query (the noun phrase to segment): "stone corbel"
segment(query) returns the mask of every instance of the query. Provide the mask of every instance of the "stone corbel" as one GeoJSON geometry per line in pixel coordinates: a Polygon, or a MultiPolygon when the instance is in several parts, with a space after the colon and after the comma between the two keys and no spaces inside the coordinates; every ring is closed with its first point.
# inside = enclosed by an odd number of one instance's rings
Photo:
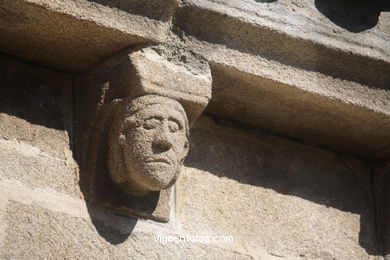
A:
{"type": "Polygon", "coordinates": [[[78,155],[80,162],[80,183],[83,194],[88,202],[101,207],[106,207],[118,212],[140,216],[162,222],[169,221],[171,202],[171,189],[180,174],[180,170],[189,148],[188,138],[190,126],[203,111],[211,98],[211,75],[208,63],[201,57],[189,51],[173,46],[154,46],[118,54],[78,81],[77,96],[78,112],[78,155]]]}

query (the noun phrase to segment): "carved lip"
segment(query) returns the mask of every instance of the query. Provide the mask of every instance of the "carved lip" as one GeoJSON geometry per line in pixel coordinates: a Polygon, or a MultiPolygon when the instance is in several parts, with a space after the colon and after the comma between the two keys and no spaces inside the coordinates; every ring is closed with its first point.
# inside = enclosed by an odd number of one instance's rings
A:
{"type": "Polygon", "coordinates": [[[167,159],[161,158],[148,158],[147,160],[146,158],[146,163],[163,163],[171,165],[171,161],[167,159]]]}

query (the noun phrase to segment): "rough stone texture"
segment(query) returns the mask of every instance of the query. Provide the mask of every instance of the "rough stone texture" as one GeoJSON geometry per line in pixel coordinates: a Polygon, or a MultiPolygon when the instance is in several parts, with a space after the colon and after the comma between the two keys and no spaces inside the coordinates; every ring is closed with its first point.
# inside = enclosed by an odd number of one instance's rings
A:
{"type": "Polygon", "coordinates": [[[77,165],[72,156],[70,139],[72,112],[72,102],[71,98],[72,84],[71,78],[65,75],[38,68],[3,58],[0,62],[1,79],[0,106],[0,178],[22,182],[32,187],[49,187],[76,197],[80,196],[78,185],[77,165]]]}
{"type": "Polygon", "coordinates": [[[191,133],[191,149],[185,164],[187,167],[177,185],[177,202],[178,220],[186,232],[206,232],[210,234],[234,234],[235,240],[239,243],[238,248],[244,248],[255,255],[264,247],[269,254],[282,257],[299,257],[303,259],[379,259],[380,249],[376,241],[374,209],[370,186],[369,167],[355,159],[266,135],[258,136],[228,127],[217,126],[208,118],[198,120],[191,133]]]}
{"type": "MultiPolygon", "coordinates": [[[[82,118],[74,118],[72,95],[77,97],[78,105],[91,105],[91,100],[71,91],[73,77],[0,59],[0,250],[0,259],[76,259],[171,258],[176,259],[381,259],[382,252],[389,259],[389,211],[388,166],[377,161],[367,163],[354,157],[339,154],[258,132],[253,127],[334,149],[375,159],[388,159],[390,155],[390,84],[390,5],[387,1],[298,0],[150,0],[146,1],[128,0],[0,0],[0,51],[73,73],[84,72],[100,61],[123,49],[134,54],[138,61],[132,64],[135,74],[125,74],[129,77],[138,77],[146,87],[143,92],[168,95],[180,101],[191,118],[197,118],[210,98],[209,88],[205,93],[203,87],[211,82],[209,66],[200,56],[204,56],[210,64],[213,83],[213,97],[207,112],[215,117],[233,119],[236,123],[215,119],[219,126],[206,116],[192,132],[191,147],[184,174],[173,191],[176,205],[169,223],[162,224],[122,216],[104,209],[96,208],[78,199],[77,166],[72,157],[74,130],[82,118]],[[191,243],[162,245],[154,240],[159,232],[167,234],[233,235],[235,243],[202,245],[191,243]],[[164,42],[181,45],[181,49],[165,44],[139,52],[139,48],[164,42]],[[163,70],[166,58],[172,65],[163,70]],[[373,163],[380,170],[372,172],[373,163]]],[[[113,102],[117,95],[106,96],[107,84],[102,88],[93,101],[109,98],[113,102]]],[[[117,75],[117,70],[101,75],[103,80],[117,75]]],[[[93,114],[86,114],[84,118],[97,121],[93,114]]]]}
{"type": "Polygon", "coordinates": [[[71,195],[75,197],[80,197],[80,191],[78,187],[78,177],[77,179],[78,168],[72,157],[63,160],[49,155],[43,152],[38,148],[23,142],[4,140],[0,139],[0,180],[7,180],[23,182],[30,187],[52,188],[62,193],[71,195]]]}
{"type": "Polygon", "coordinates": [[[202,113],[210,100],[212,91],[211,86],[212,80],[209,66],[204,58],[178,46],[172,45],[161,45],[163,46],[142,49],[141,51],[135,52],[128,56],[132,61],[135,70],[140,81],[139,85],[141,93],[156,94],[172,98],[181,102],[187,112],[190,123],[194,122],[197,117],[202,113]]]}
{"type": "Polygon", "coordinates": [[[1,80],[0,84],[1,88],[0,97],[0,138],[8,140],[14,139],[25,142],[37,147],[46,153],[61,159],[66,159],[70,144],[69,134],[72,128],[71,121],[73,116],[72,111],[72,77],[40,68],[10,59],[4,56],[0,56],[0,74],[1,80]]]}
{"type": "Polygon", "coordinates": [[[379,252],[379,247],[375,237],[370,183],[367,165],[355,159],[259,133],[251,134],[229,127],[217,126],[206,117],[194,128],[190,141],[192,150],[186,163],[187,167],[175,191],[177,205],[168,224],[158,224],[148,221],[120,216],[103,209],[96,208],[76,198],[78,186],[68,133],[73,134],[69,122],[72,118],[72,104],[69,100],[70,81],[67,76],[3,60],[3,76],[1,98],[1,113],[2,117],[0,147],[0,258],[7,259],[119,259],[128,258],[213,259],[273,259],[375,259],[379,252]],[[235,243],[224,244],[170,243],[165,246],[154,240],[159,233],[167,234],[232,235],[235,243]]]}
{"type": "MultiPolygon", "coordinates": [[[[372,89],[360,86],[356,83],[333,79],[317,73],[308,73],[287,67],[283,74],[272,70],[272,67],[263,67],[262,74],[257,76],[227,67],[214,65],[213,70],[213,97],[208,108],[208,113],[218,116],[245,123],[253,128],[259,128],[270,132],[291,136],[297,139],[345,152],[356,154],[372,158],[386,158],[390,153],[390,91],[372,89]]],[[[214,48],[213,53],[217,56],[218,51],[214,48]]],[[[241,62],[249,63],[242,58],[241,62]]]]}
{"type": "Polygon", "coordinates": [[[176,181],[179,176],[182,164],[188,152],[189,143],[188,138],[189,126],[186,113],[181,105],[176,101],[168,98],[155,95],[147,95],[132,100],[127,109],[124,115],[120,115],[112,124],[113,128],[109,135],[108,164],[109,169],[112,180],[128,193],[137,196],[144,195],[150,192],[163,190],[172,186],[176,181]]]}
{"type": "Polygon", "coordinates": [[[142,1],[143,3],[133,4],[137,1],[106,1],[98,0],[94,1],[80,0],[73,1],[59,0],[38,1],[34,0],[2,0],[0,12],[0,50],[9,53],[50,66],[72,72],[79,72],[87,70],[100,61],[123,49],[135,44],[144,44],[164,41],[170,24],[167,20],[176,4],[174,0],[162,1],[142,1]],[[157,20],[144,16],[140,16],[138,12],[141,9],[151,17],[162,19],[157,20]]]}
{"type": "MultiPolygon", "coordinates": [[[[0,120],[0,138],[7,140],[16,140],[33,145],[48,155],[65,160],[68,156],[70,143],[70,139],[67,131],[71,129],[67,129],[52,127],[50,121],[54,119],[54,123],[62,124],[61,119],[57,113],[58,111],[56,106],[50,107],[48,111],[53,112],[54,116],[46,112],[48,116],[47,121],[36,121],[30,117],[31,115],[41,117],[39,120],[45,120],[45,113],[40,113],[43,111],[33,112],[39,110],[41,104],[48,108],[42,103],[40,104],[32,102],[32,104],[28,104],[24,114],[27,116],[14,114],[15,110],[1,109],[0,120]]],[[[18,100],[13,99],[9,96],[2,98],[2,105],[9,103],[13,108],[21,104],[25,106],[24,100],[18,100]],[[15,102],[20,101],[20,103],[15,102]]],[[[23,95],[23,91],[19,91],[19,87],[12,90],[15,96],[18,99],[23,95]]],[[[1,84],[3,89],[3,93],[7,92],[5,91],[6,85],[1,84]]],[[[41,91],[47,90],[47,88],[42,88],[41,91]]],[[[31,94],[27,94],[25,97],[29,96],[31,94]]]]}
{"type": "Polygon", "coordinates": [[[120,212],[133,214],[165,222],[169,220],[170,193],[168,189],[173,185],[179,175],[181,166],[188,151],[188,140],[189,127],[203,111],[211,98],[211,75],[209,66],[205,59],[176,45],[163,45],[125,51],[113,57],[94,70],[77,80],[77,96],[78,146],[80,166],[80,183],[84,195],[89,202],[101,206],[112,208],[120,212]],[[148,160],[160,160],[157,164],[148,160]],[[157,128],[156,121],[161,122],[157,128]],[[166,160],[163,165],[161,160],[166,160]]]}
{"type": "MultiPolygon", "coordinates": [[[[37,205],[25,205],[17,202],[9,201],[3,220],[5,224],[4,230],[3,247],[0,257],[4,259],[120,259],[126,258],[133,259],[231,259],[253,259],[249,256],[207,245],[199,244],[171,244],[163,245],[156,241],[155,234],[140,231],[136,231],[131,234],[116,229],[97,219],[92,223],[90,219],[70,216],[66,214],[41,208],[37,205]]],[[[127,222],[134,226],[131,221],[127,222]]]]}
{"type": "Polygon", "coordinates": [[[175,15],[175,29],[190,49],[204,56],[211,62],[213,77],[213,98],[208,110],[212,114],[247,124],[268,131],[285,135],[319,145],[345,152],[358,153],[364,156],[379,159],[388,157],[390,153],[388,140],[390,131],[389,108],[390,57],[389,34],[390,15],[384,11],[389,10],[389,4],[377,7],[369,1],[361,1],[354,3],[347,1],[256,1],[194,0],[185,2],[175,15]],[[329,19],[322,14],[331,12],[340,14],[329,19]],[[359,33],[351,31],[350,25],[362,29],[359,33]],[[377,23],[369,23],[376,19],[377,23]]]}
{"type": "Polygon", "coordinates": [[[303,141],[348,153],[356,153],[372,159],[384,159],[390,156],[390,113],[389,109],[390,55],[390,18],[388,1],[380,0],[374,2],[366,0],[355,2],[344,0],[285,0],[281,1],[257,0],[189,0],[183,1],[165,0],[131,1],[85,0],[70,1],[66,0],[2,0],[0,12],[0,50],[57,68],[74,72],[85,72],[104,59],[123,49],[170,41],[178,36],[186,47],[208,58],[216,79],[213,86],[214,95],[209,112],[215,115],[248,124],[254,127],[299,139],[303,141]]]}
{"type": "Polygon", "coordinates": [[[198,39],[247,53],[264,57],[311,71],[315,71],[345,79],[385,88],[389,88],[390,50],[390,14],[382,11],[390,11],[390,4],[386,3],[379,7],[374,6],[380,2],[362,1],[357,2],[343,1],[303,0],[274,1],[267,3],[251,0],[187,0],[175,15],[176,23],[183,32],[198,39]],[[324,10],[335,13],[346,12],[339,15],[338,20],[356,26],[360,23],[363,30],[359,33],[353,32],[346,26],[335,23],[323,14],[324,10]],[[358,17],[352,20],[350,16],[360,12],[365,12],[362,16],[376,19],[377,23],[371,24],[363,24],[370,20],[358,17]],[[372,13],[370,9],[376,9],[376,14],[372,13]]]}

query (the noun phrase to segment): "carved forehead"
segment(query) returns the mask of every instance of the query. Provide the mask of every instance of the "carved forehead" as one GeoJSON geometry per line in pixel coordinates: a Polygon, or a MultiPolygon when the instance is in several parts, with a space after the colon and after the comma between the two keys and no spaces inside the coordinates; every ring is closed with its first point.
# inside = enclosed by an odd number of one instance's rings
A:
{"type": "Polygon", "coordinates": [[[128,105],[127,112],[127,116],[130,117],[134,115],[144,117],[154,114],[159,115],[157,114],[163,115],[169,113],[170,116],[174,116],[178,119],[182,120],[187,130],[189,126],[187,116],[185,111],[181,104],[175,100],[165,97],[154,95],[148,95],[140,97],[135,99],[128,105]]]}
{"type": "Polygon", "coordinates": [[[168,105],[163,104],[152,104],[138,111],[132,115],[128,116],[128,118],[130,117],[134,117],[138,119],[143,120],[153,117],[165,118],[169,119],[172,118],[177,120],[185,124],[185,120],[186,120],[183,115],[180,111],[168,105]]]}

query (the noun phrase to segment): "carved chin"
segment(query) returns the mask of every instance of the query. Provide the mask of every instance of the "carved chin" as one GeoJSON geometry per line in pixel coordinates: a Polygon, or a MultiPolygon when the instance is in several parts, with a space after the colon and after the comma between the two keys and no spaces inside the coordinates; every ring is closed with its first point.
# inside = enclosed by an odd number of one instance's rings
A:
{"type": "Polygon", "coordinates": [[[136,184],[142,189],[153,191],[158,191],[169,188],[171,186],[175,183],[181,169],[177,169],[171,165],[167,164],[163,162],[151,162],[149,163],[145,163],[140,171],[132,176],[136,184]]]}

